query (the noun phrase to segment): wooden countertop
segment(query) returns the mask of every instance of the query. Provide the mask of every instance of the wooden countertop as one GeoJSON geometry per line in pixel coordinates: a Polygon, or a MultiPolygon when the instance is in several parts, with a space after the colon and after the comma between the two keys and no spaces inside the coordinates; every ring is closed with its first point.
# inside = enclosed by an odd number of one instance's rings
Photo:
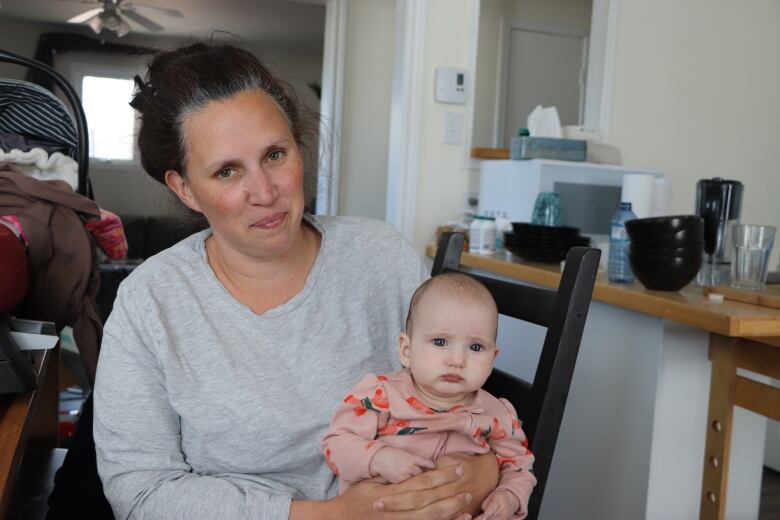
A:
{"type": "MultiPolygon", "coordinates": [[[[780,309],[773,308],[726,300],[719,303],[712,303],[703,295],[702,288],[690,285],[678,292],[651,291],[644,289],[640,283],[620,284],[608,282],[606,272],[599,270],[592,299],[602,302],[728,336],[757,338],[780,347],[780,309]]],[[[561,270],[559,265],[527,262],[513,255],[509,257],[502,253],[490,256],[469,254],[464,252],[460,262],[466,266],[557,289],[561,270]]],[[[426,250],[427,256],[434,257],[436,248],[430,244],[426,250]]]]}
{"type": "Polygon", "coordinates": [[[23,456],[29,440],[42,440],[49,444],[56,445],[58,410],[57,395],[58,391],[59,347],[53,349],[40,351],[36,355],[36,372],[38,372],[38,389],[25,393],[0,395],[0,518],[5,518],[12,498],[15,482],[23,463],[23,456]]]}

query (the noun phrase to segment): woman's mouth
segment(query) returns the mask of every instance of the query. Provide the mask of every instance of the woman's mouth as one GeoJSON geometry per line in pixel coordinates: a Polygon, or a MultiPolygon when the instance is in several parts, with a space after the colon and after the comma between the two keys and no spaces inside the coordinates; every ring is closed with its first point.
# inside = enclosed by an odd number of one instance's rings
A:
{"type": "Polygon", "coordinates": [[[455,374],[446,374],[442,376],[443,380],[450,383],[457,383],[463,381],[463,377],[459,375],[455,374]]]}
{"type": "Polygon", "coordinates": [[[287,214],[286,212],[279,212],[261,220],[253,224],[252,227],[254,227],[268,230],[277,228],[282,224],[287,214]]]}

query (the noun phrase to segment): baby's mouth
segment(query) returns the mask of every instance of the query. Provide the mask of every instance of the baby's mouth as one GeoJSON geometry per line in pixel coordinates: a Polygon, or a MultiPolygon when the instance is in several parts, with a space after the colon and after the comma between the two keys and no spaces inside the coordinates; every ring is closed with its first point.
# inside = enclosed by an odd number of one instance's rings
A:
{"type": "Polygon", "coordinates": [[[459,375],[455,374],[446,374],[442,376],[443,377],[441,378],[447,382],[454,383],[461,382],[463,379],[463,377],[459,375]]]}

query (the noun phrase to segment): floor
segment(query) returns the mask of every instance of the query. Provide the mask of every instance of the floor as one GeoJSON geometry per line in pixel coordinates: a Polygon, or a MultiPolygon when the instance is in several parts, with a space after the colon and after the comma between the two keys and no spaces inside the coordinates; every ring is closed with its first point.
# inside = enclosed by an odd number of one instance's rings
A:
{"type": "Polygon", "coordinates": [[[780,518],[780,473],[764,467],[763,473],[761,499],[759,513],[759,520],[772,520],[780,518]]]}

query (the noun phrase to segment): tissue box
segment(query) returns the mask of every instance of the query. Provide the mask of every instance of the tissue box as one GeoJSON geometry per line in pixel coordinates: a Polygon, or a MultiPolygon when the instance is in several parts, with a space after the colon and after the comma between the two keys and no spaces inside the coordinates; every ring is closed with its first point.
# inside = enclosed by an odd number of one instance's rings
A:
{"type": "Polygon", "coordinates": [[[583,140],[542,137],[523,136],[513,137],[511,143],[510,154],[510,158],[514,160],[537,159],[545,159],[575,161],[585,161],[587,157],[587,142],[583,140]]]}

